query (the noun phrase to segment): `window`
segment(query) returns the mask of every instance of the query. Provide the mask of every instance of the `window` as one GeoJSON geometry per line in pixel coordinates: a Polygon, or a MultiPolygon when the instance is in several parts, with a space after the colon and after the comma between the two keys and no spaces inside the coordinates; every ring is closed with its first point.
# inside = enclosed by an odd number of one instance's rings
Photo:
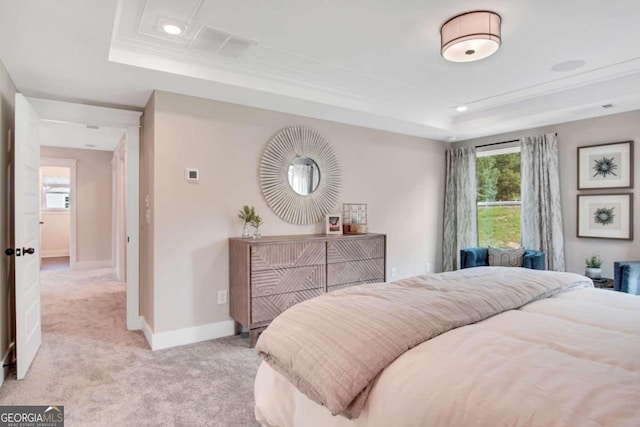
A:
{"type": "Polygon", "coordinates": [[[42,188],[43,192],[42,209],[47,210],[69,210],[70,178],[69,176],[52,176],[42,175],[42,188]]]}
{"type": "Polygon", "coordinates": [[[477,152],[478,212],[478,242],[480,247],[510,247],[517,248],[521,246],[521,205],[520,146],[477,152]]]}

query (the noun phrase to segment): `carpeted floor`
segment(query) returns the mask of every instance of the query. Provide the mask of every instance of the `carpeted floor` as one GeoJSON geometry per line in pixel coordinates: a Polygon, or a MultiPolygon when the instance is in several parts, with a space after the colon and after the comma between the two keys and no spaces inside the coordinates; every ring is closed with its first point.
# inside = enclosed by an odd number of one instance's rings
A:
{"type": "Polygon", "coordinates": [[[235,336],[169,349],[152,352],[141,332],[127,332],[125,325],[125,284],[118,283],[108,269],[86,271],[45,271],[41,272],[43,343],[25,379],[17,381],[14,374],[8,378],[0,389],[0,405],[64,405],[66,426],[257,426],[254,415],[253,382],[260,360],[253,349],[249,349],[247,336],[235,336]]]}

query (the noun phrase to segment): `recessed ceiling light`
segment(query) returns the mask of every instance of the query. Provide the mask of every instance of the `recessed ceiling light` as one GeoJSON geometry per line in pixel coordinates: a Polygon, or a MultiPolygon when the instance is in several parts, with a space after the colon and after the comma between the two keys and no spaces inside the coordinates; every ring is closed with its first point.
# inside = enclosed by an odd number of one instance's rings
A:
{"type": "Polygon", "coordinates": [[[180,26],[173,24],[171,24],[167,23],[162,26],[163,31],[164,31],[169,34],[173,35],[177,35],[181,34],[183,30],[180,26]]]}
{"type": "Polygon", "coordinates": [[[467,110],[469,108],[465,105],[461,105],[457,107],[456,106],[456,111],[461,112],[463,112],[467,110]]]}

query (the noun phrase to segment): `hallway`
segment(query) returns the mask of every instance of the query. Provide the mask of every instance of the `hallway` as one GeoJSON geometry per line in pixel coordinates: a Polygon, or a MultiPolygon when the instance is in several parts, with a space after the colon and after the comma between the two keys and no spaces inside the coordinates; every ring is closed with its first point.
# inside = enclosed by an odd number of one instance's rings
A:
{"type": "Polygon", "coordinates": [[[245,334],[152,352],[142,332],[126,330],[126,292],[124,283],[117,282],[111,268],[90,270],[49,270],[41,272],[42,344],[24,380],[17,381],[11,372],[0,389],[0,405],[64,405],[66,423],[70,426],[116,426],[133,425],[146,426],[169,425],[256,426],[253,414],[253,382],[260,359],[253,349],[248,348],[245,334]]]}
{"type": "Polygon", "coordinates": [[[56,257],[42,258],[40,270],[42,271],[59,270],[69,270],[70,264],[70,259],[69,255],[64,257],[56,257]]]}

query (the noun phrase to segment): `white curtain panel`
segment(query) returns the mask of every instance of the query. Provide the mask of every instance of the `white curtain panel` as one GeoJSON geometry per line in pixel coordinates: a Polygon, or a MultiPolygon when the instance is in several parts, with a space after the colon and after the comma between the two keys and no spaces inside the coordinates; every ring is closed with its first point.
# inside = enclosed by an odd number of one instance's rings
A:
{"type": "Polygon", "coordinates": [[[521,138],[521,181],[522,203],[521,225],[522,245],[527,249],[539,250],[544,252],[548,270],[565,271],[564,244],[562,219],[557,138],[555,133],[521,138]]]}
{"type": "Polygon", "coordinates": [[[474,146],[464,148],[454,148],[447,151],[446,156],[446,173],[444,219],[443,246],[443,271],[451,271],[458,268],[458,258],[460,249],[477,246],[477,189],[476,166],[476,150],[474,146]]]}

